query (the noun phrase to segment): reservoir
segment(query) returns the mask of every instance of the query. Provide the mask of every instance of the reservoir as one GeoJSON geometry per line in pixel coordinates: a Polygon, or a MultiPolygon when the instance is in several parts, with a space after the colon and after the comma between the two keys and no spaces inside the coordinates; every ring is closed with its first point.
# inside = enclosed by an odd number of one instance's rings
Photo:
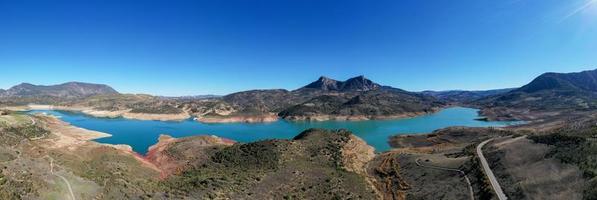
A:
{"type": "Polygon", "coordinates": [[[124,144],[129,145],[138,153],[145,154],[149,146],[155,144],[160,134],[166,134],[175,137],[181,137],[197,135],[214,135],[234,140],[238,142],[250,142],[268,139],[290,139],[297,135],[304,130],[311,128],[340,129],[348,129],[371,145],[379,152],[389,150],[388,137],[394,135],[420,133],[428,133],[434,130],[451,126],[486,127],[501,127],[515,124],[519,122],[491,122],[475,120],[479,117],[476,109],[460,107],[451,107],[436,113],[411,118],[388,120],[346,121],[330,121],[316,122],[279,120],[271,123],[229,123],[209,124],[197,122],[190,119],[183,121],[149,121],[119,118],[98,118],[76,112],[72,112],[52,110],[42,110],[30,111],[36,113],[42,112],[56,116],[77,127],[108,133],[113,137],[96,139],[97,142],[113,144],[124,144]]]}

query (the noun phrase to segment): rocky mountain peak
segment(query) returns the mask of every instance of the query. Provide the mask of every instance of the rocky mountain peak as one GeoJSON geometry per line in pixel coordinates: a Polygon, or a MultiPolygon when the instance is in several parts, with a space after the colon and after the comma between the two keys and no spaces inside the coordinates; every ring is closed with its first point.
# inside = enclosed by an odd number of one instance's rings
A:
{"type": "Polygon", "coordinates": [[[366,91],[373,90],[377,89],[381,87],[379,84],[377,84],[361,75],[347,80],[343,83],[342,88],[343,90],[352,91],[366,91]]]}
{"type": "Polygon", "coordinates": [[[340,89],[339,86],[339,81],[323,76],[322,75],[319,79],[303,87],[303,88],[320,89],[318,90],[329,91],[336,91],[340,89]]]}
{"type": "Polygon", "coordinates": [[[351,78],[345,81],[339,81],[323,76],[322,76],[317,80],[303,87],[304,88],[317,89],[325,91],[339,91],[343,92],[356,91],[365,91],[374,90],[380,88],[381,86],[368,79],[361,75],[356,77],[351,78]]]}

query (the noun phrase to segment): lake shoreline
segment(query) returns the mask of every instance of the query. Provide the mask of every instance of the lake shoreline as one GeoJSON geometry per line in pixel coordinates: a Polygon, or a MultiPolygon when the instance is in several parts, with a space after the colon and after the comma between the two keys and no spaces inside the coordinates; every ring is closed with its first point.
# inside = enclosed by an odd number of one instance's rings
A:
{"type": "Polygon", "coordinates": [[[26,106],[7,107],[4,109],[15,111],[25,111],[23,112],[38,110],[51,110],[66,111],[79,112],[91,116],[101,118],[118,118],[120,117],[128,119],[145,120],[168,121],[180,121],[188,119],[192,117],[186,113],[172,114],[163,114],[141,113],[135,113],[130,110],[107,111],[94,109],[89,107],[76,107],[66,106],[44,105],[31,104],[26,106]]]}
{"type": "Polygon", "coordinates": [[[491,126],[502,127],[512,125],[506,122],[487,122],[475,120],[478,116],[477,109],[454,107],[436,113],[403,119],[383,120],[351,121],[291,121],[282,119],[274,122],[254,123],[199,123],[191,119],[179,121],[151,121],[122,118],[100,118],[91,116],[81,112],[73,111],[44,110],[30,111],[29,113],[45,112],[51,115],[55,115],[75,126],[112,134],[112,137],[102,138],[93,141],[111,144],[129,144],[135,152],[142,154],[147,151],[149,146],[154,145],[161,134],[167,134],[177,138],[198,135],[214,135],[243,143],[273,139],[291,139],[298,133],[310,128],[339,129],[351,130],[356,135],[362,138],[378,152],[382,152],[391,149],[388,143],[388,137],[395,135],[406,134],[429,133],[435,130],[452,126],[486,127],[491,126]]]}
{"type": "Polygon", "coordinates": [[[215,117],[205,116],[200,116],[194,117],[185,112],[174,114],[135,113],[130,110],[107,111],[103,110],[99,110],[89,107],[60,106],[54,105],[31,104],[24,106],[16,106],[2,108],[9,110],[18,111],[53,110],[79,112],[93,117],[104,118],[121,118],[140,120],[163,121],[182,121],[192,119],[197,122],[214,124],[219,123],[264,123],[275,122],[280,120],[293,121],[319,122],[324,121],[357,121],[380,120],[394,120],[405,119],[433,114],[449,108],[458,106],[448,106],[436,108],[426,112],[411,112],[393,115],[327,115],[305,116],[298,116],[280,117],[275,113],[264,114],[260,115],[232,116],[219,116],[215,117]]]}

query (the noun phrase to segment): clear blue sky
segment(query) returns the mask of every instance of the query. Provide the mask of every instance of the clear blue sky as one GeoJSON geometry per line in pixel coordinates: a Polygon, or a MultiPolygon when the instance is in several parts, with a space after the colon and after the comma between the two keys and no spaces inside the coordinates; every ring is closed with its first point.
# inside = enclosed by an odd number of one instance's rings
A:
{"type": "Polygon", "coordinates": [[[5,89],[22,82],[38,84],[53,84],[70,81],[105,83],[122,92],[168,95],[221,94],[256,88],[276,88],[295,89],[310,82],[323,75],[338,79],[344,79],[358,75],[364,75],[379,83],[409,90],[486,89],[520,86],[545,71],[570,72],[597,68],[597,2],[589,0],[462,0],[455,1],[435,0],[379,0],[348,1],[302,0],[290,1],[276,0],[136,1],[114,0],[82,1],[41,0],[37,1],[19,0],[10,1],[0,0],[0,87],[5,89]]]}

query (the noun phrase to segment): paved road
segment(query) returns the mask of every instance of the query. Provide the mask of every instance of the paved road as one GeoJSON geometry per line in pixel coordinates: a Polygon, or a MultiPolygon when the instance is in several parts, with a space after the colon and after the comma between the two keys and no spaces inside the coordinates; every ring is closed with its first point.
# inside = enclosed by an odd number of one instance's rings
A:
{"type": "Polygon", "coordinates": [[[428,165],[423,165],[420,163],[420,159],[416,159],[416,161],[415,161],[418,166],[435,169],[441,170],[452,171],[460,173],[465,179],[468,185],[470,199],[473,200],[474,200],[474,194],[473,189],[471,183],[469,179],[466,175],[464,171],[457,169],[441,167],[428,165]]]}
{"type": "Polygon", "coordinates": [[[490,181],[492,187],[495,192],[496,193],[499,200],[507,200],[506,196],[494,175],[489,165],[482,152],[482,147],[486,144],[494,139],[494,138],[490,139],[489,139],[482,142],[477,146],[476,151],[478,155],[482,165],[484,171],[486,175],[490,181]]]}
{"type": "Polygon", "coordinates": [[[71,198],[71,200],[76,200],[71,185],[67,179],[61,175],[55,174],[53,171],[53,158],[48,156],[50,159],[50,171],[52,174],[57,176],[61,178],[66,184],[70,194],[71,198]]]}

